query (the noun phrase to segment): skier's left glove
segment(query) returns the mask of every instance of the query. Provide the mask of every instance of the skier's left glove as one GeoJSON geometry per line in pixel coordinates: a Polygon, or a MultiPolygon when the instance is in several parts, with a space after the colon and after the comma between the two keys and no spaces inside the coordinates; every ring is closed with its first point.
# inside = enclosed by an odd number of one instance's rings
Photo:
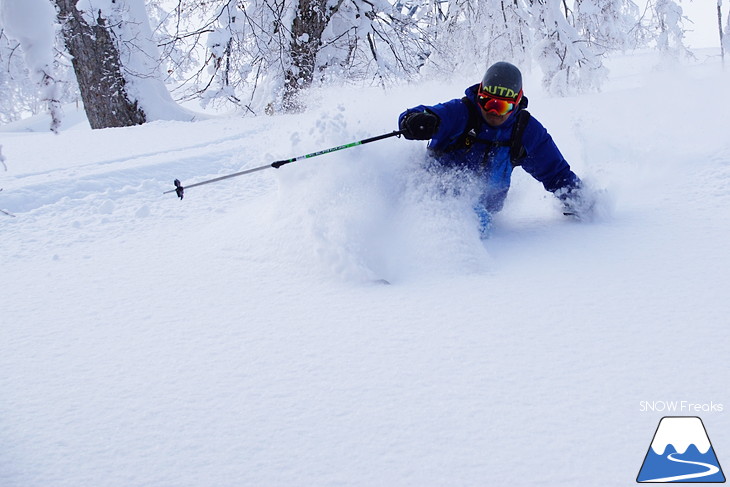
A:
{"type": "Polygon", "coordinates": [[[579,186],[563,190],[558,194],[556,193],[562,204],[562,211],[564,215],[578,220],[587,221],[592,219],[594,207],[596,202],[594,196],[580,184],[579,186]]]}
{"type": "Polygon", "coordinates": [[[403,132],[404,139],[412,140],[427,140],[432,138],[437,131],[440,120],[438,116],[428,111],[423,111],[419,112],[413,112],[402,114],[399,121],[399,127],[403,132]]]}

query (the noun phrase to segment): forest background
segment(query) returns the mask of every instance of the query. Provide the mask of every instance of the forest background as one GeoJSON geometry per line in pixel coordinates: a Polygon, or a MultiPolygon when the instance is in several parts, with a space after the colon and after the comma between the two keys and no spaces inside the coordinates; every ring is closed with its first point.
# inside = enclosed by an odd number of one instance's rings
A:
{"type": "Polygon", "coordinates": [[[436,77],[447,79],[456,73],[478,79],[487,65],[499,60],[509,60],[529,72],[539,72],[547,94],[562,96],[599,90],[609,75],[603,61],[612,52],[647,48],[661,50],[663,62],[670,63],[692,55],[687,33],[713,31],[723,57],[730,41],[730,20],[721,0],[478,0],[313,0],[0,0],[0,124],[47,111],[52,114],[51,130],[57,131],[62,121],[64,104],[83,106],[92,128],[135,125],[159,119],[194,120],[202,116],[189,107],[238,113],[248,116],[306,111],[308,89],[331,86],[390,86],[436,77]],[[696,24],[685,14],[685,7],[703,13],[704,22],[696,24]],[[715,17],[715,26],[705,21],[715,17]]]}

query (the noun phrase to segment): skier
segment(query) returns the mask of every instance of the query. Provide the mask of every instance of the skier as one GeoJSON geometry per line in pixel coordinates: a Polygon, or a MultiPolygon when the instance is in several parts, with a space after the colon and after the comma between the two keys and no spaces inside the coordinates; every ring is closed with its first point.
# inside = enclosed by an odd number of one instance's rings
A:
{"type": "Polygon", "coordinates": [[[588,216],[592,206],[585,194],[581,180],[572,170],[542,124],[526,111],[527,98],[523,96],[522,75],[517,67],[507,62],[497,62],[487,70],[481,82],[466,89],[466,96],[433,106],[420,105],[405,111],[399,116],[399,127],[407,140],[430,140],[427,150],[436,166],[448,170],[463,170],[478,177],[481,193],[474,205],[479,222],[480,235],[484,239],[489,235],[493,214],[501,210],[509,188],[513,168],[519,165],[560,199],[563,205],[563,213],[580,219],[588,216]]]}

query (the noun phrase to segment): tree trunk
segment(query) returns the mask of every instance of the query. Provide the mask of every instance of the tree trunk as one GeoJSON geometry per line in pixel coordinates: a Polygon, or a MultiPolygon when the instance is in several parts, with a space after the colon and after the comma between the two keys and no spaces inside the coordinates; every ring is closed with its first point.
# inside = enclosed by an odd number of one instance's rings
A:
{"type": "Polygon", "coordinates": [[[283,106],[286,111],[295,111],[302,108],[302,104],[297,98],[297,94],[303,89],[310,87],[314,78],[317,54],[322,44],[322,35],[332,15],[337,12],[343,0],[339,0],[335,6],[327,8],[328,0],[298,0],[297,14],[292,24],[292,39],[290,47],[291,67],[286,71],[285,80],[283,106]]]}
{"type": "Polygon", "coordinates": [[[100,12],[95,24],[89,25],[76,8],[77,0],[54,0],[59,9],[59,20],[62,26],[66,46],[72,57],[72,61],[87,116],[92,129],[138,125],[146,122],[146,116],[135,100],[131,100],[126,92],[121,60],[111,32],[100,12]]]}
{"type": "Polygon", "coordinates": [[[730,35],[730,33],[723,33],[722,19],[722,15],[721,0],[718,0],[717,7],[718,22],[720,39],[721,56],[723,67],[725,62],[725,55],[724,48],[725,42],[724,35],[730,35]]]}

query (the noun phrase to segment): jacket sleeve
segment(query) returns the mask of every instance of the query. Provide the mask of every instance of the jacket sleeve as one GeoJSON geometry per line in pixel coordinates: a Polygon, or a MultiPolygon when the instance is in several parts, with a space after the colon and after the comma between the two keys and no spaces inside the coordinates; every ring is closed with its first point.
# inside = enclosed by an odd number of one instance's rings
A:
{"type": "Polygon", "coordinates": [[[522,167],[526,171],[543,185],[546,190],[554,193],[562,199],[562,195],[570,193],[580,188],[581,182],[577,175],[573,172],[549,134],[539,121],[532,117],[523,134],[523,143],[527,152],[527,156],[522,163],[522,167]]]}
{"type": "Polygon", "coordinates": [[[439,120],[439,124],[436,133],[429,143],[428,148],[437,150],[443,149],[458,138],[465,131],[468,121],[468,109],[460,99],[455,99],[450,101],[432,106],[420,105],[409,109],[400,114],[399,119],[399,124],[406,115],[410,113],[427,111],[438,116],[439,120]]]}

